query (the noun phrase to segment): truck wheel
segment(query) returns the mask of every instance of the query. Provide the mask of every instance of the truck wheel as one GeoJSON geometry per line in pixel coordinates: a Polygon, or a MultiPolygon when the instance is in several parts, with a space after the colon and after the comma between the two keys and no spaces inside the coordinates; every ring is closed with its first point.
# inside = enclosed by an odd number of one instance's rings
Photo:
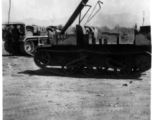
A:
{"type": "Polygon", "coordinates": [[[14,52],[13,48],[11,44],[11,42],[8,42],[8,41],[4,43],[4,48],[6,51],[7,52],[11,54],[15,53],[14,52]]]}
{"type": "Polygon", "coordinates": [[[20,47],[23,54],[32,55],[33,57],[33,53],[35,49],[35,45],[34,45],[33,41],[26,41],[20,44],[22,45],[20,47]]]}

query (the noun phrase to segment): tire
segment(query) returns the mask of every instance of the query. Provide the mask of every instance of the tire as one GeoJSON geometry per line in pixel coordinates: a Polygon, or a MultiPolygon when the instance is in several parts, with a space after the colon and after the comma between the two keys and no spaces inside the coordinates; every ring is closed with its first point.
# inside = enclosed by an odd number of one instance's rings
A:
{"type": "Polygon", "coordinates": [[[20,51],[16,48],[18,48],[17,45],[14,44],[14,46],[12,42],[10,42],[6,41],[4,44],[4,48],[6,51],[7,52],[12,55],[18,55],[20,51]]]}
{"type": "Polygon", "coordinates": [[[12,49],[11,44],[10,42],[5,42],[4,44],[4,48],[6,51],[7,52],[11,54],[13,53],[12,49]]]}
{"type": "Polygon", "coordinates": [[[34,41],[29,41],[31,40],[27,41],[26,41],[20,44],[20,48],[22,53],[25,54],[32,56],[34,55],[35,46],[33,42],[34,41]]]}

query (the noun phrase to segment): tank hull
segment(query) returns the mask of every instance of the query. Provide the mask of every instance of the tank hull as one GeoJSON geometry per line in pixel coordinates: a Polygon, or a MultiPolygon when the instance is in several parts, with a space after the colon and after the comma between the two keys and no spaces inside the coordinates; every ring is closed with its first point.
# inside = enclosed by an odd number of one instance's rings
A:
{"type": "Polygon", "coordinates": [[[38,48],[34,58],[35,63],[41,68],[45,68],[55,66],[61,66],[62,68],[68,65],[72,66],[74,70],[75,69],[81,69],[81,70],[85,68],[89,69],[87,66],[93,65],[90,69],[94,69],[95,68],[98,72],[98,69],[107,69],[112,68],[118,75],[123,76],[129,76],[134,70],[143,72],[151,68],[151,54],[150,56],[151,51],[151,46],[145,46],[125,45],[87,45],[85,46],[58,46],[46,47],[38,48]],[[45,63],[46,64],[39,64],[41,60],[43,62],[42,58],[46,58],[45,63]],[[119,73],[123,71],[127,72],[122,74],[123,73],[119,73]]]}

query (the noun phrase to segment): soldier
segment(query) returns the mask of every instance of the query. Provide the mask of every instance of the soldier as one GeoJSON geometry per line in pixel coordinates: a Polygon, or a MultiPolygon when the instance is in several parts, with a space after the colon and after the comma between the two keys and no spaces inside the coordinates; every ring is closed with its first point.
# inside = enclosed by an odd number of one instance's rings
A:
{"type": "Polygon", "coordinates": [[[23,31],[22,33],[20,25],[17,25],[18,34],[19,36],[23,35],[23,31]]]}
{"type": "Polygon", "coordinates": [[[55,32],[52,28],[49,27],[47,28],[48,34],[49,43],[54,45],[55,43],[56,45],[55,32]]]}
{"type": "Polygon", "coordinates": [[[18,25],[12,29],[12,34],[13,42],[18,42],[18,40],[19,40],[21,35],[23,34],[20,29],[20,25],[18,25]]]}

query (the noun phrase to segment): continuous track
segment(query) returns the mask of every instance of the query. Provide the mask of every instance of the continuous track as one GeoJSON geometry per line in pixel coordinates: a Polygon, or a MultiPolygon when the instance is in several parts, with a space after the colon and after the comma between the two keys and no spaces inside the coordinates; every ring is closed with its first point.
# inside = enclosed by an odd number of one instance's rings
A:
{"type": "Polygon", "coordinates": [[[96,74],[99,70],[99,68],[107,68],[107,71],[109,67],[110,68],[114,69],[115,73],[120,77],[128,77],[132,75],[138,74],[147,71],[151,66],[151,54],[147,52],[143,51],[129,53],[125,52],[114,53],[98,52],[91,51],[87,50],[77,50],[69,51],[51,50],[45,50],[41,49],[35,54],[34,59],[35,62],[38,67],[45,69],[49,69],[50,66],[56,66],[50,62],[54,59],[57,61],[59,58],[61,54],[62,58],[64,54],[65,55],[63,60],[61,61],[63,62],[58,63],[58,66],[61,66],[63,70],[63,73],[54,73],[56,74],[65,75],[69,75],[73,74],[78,70],[84,71],[83,72],[83,73],[89,76],[92,76],[96,74]],[[41,57],[40,55],[41,52],[41,57]]]}

